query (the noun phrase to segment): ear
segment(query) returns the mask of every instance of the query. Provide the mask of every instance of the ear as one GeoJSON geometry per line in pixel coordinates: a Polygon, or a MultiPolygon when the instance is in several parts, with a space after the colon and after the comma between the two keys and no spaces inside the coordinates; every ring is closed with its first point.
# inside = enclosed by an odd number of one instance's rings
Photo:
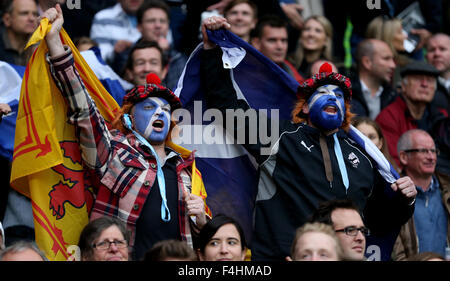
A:
{"type": "Polygon", "coordinates": [[[143,28],[142,29],[142,24],[138,24],[137,26],[137,30],[142,34],[143,28]]]}
{"type": "Polygon", "coordinates": [[[5,27],[9,28],[11,25],[11,17],[10,13],[5,13],[2,18],[3,22],[5,26],[5,27]]]}
{"type": "Polygon", "coordinates": [[[372,60],[367,56],[363,56],[361,59],[361,63],[364,68],[370,70],[372,69],[372,60]]]}
{"type": "MultiPolygon", "coordinates": [[[[405,81],[404,82],[403,78],[400,84],[400,93],[403,94],[406,92],[406,88],[408,83],[409,83],[409,80],[405,81]]],[[[405,78],[408,79],[410,78],[405,78]]]]}
{"type": "Polygon", "coordinates": [[[399,158],[400,162],[402,165],[403,166],[407,166],[408,162],[408,156],[406,152],[402,151],[399,154],[399,158]]]}

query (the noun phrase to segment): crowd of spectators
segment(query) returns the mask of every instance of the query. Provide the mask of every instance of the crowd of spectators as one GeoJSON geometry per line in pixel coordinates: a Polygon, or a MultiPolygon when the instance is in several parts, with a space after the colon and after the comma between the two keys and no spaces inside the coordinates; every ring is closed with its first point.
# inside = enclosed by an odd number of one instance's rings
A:
{"type": "MultiPolygon", "coordinates": [[[[205,42],[201,30],[202,21],[209,15],[223,16],[229,24],[229,30],[252,46],[290,75],[300,84],[318,72],[319,67],[325,62],[329,62],[333,72],[342,73],[351,79],[352,99],[347,106],[353,114],[351,123],[372,141],[390,162],[399,174],[411,178],[417,190],[414,213],[402,227],[392,254],[392,260],[418,260],[445,259],[445,249],[450,247],[450,47],[448,2],[439,0],[417,1],[423,23],[411,29],[403,13],[414,1],[381,1],[381,9],[370,9],[365,0],[351,0],[351,4],[341,5],[337,1],[277,0],[218,0],[196,1],[172,0],[125,0],[81,1],[81,9],[70,7],[65,0],[3,0],[0,9],[0,61],[13,65],[26,66],[35,48],[24,48],[46,10],[60,4],[64,15],[64,27],[80,51],[96,48],[104,62],[121,78],[134,86],[145,85],[147,74],[154,73],[161,79],[160,84],[170,92],[175,90],[189,56],[198,44],[205,42]]],[[[209,217],[190,243],[184,243],[178,234],[147,246],[147,250],[140,249],[139,257],[129,251],[131,235],[123,221],[106,216],[92,220],[80,235],[81,260],[199,260],[203,261],[228,260],[250,260],[253,253],[238,222],[233,218],[223,215],[209,217]]],[[[365,260],[366,237],[371,233],[370,224],[366,226],[361,205],[347,198],[346,200],[325,200],[307,208],[303,215],[311,219],[303,225],[298,225],[291,234],[290,254],[284,260],[365,260]]],[[[30,200],[11,188],[3,172],[0,215],[0,260],[46,260],[45,256],[34,243],[33,218],[30,200]]],[[[11,109],[7,103],[0,103],[0,117],[9,114],[11,109]]],[[[2,156],[1,169],[10,172],[11,162],[2,156]]],[[[138,228],[137,235],[143,235],[138,228]]]]}

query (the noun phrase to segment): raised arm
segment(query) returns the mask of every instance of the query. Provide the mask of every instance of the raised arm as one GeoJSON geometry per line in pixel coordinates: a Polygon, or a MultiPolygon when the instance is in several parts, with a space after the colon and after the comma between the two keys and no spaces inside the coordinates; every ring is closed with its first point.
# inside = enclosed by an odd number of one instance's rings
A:
{"type": "Polygon", "coordinates": [[[60,6],[57,3],[56,8],[51,8],[46,11],[43,16],[47,18],[52,25],[50,32],[45,36],[49,51],[49,59],[53,76],[57,85],[68,104],[70,113],[69,122],[77,127],[76,132],[79,140],[82,157],[85,164],[91,169],[95,169],[97,173],[103,174],[106,168],[106,164],[111,154],[110,141],[111,137],[104,120],[96,107],[94,102],[89,95],[75,67],[72,52],[69,47],[63,45],[59,35],[64,20],[60,6]]]}
{"type": "Polygon", "coordinates": [[[202,26],[204,49],[201,54],[201,64],[200,71],[202,88],[207,108],[219,109],[223,117],[223,125],[228,131],[236,139],[256,158],[257,162],[261,163],[267,159],[269,148],[272,143],[262,143],[260,137],[261,129],[259,124],[263,122],[267,125],[268,136],[272,136],[271,126],[272,120],[268,119],[266,115],[261,114],[258,110],[251,109],[245,100],[238,97],[230,75],[230,70],[223,67],[222,58],[222,50],[209,40],[206,30],[215,30],[223,28],[230,28],[225,18],[213,16],[203,21],[202,26]],[[232,131],[229,126],[230,120],[234,120],[234,125],[232,131]],[[241,137],[245,134],[245,138],[241,137]]]}

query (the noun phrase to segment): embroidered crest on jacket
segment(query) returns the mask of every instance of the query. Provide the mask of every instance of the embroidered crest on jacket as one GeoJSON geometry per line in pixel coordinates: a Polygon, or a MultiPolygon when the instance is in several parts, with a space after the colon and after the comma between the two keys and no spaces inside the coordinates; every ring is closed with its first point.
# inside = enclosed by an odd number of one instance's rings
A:
{"type": "Polygon", "coordinates": [[[351,152],[348,157],[348,159],[354,168],[357,168],[360,162],[359,158],[353,153],[355,152],[351,152]]]}

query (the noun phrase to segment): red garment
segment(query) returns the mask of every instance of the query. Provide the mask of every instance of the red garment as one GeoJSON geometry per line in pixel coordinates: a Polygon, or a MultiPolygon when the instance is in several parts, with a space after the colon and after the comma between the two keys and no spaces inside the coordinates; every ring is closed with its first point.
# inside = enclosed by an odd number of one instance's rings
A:
{"type": "Polygon", "coordinates": [[[410,114],[406,104],[404,100],[399,96],[392,103],[380,112],[375,120],[380,126],[383,134],[388,146],[389,152],[394,160],[395,160],[399,167],[401,167],[397,151],[397,143],[401,135],[405,132],[409,130],[418,128],[417,122],[410,114]]]}
{"type": "Polygon", "coordinates": [[[282,65],[280,65],[281,68],[287,72],[292,76],[293,76],[295,80],[299,83],[302,83],[305,79],[300,75],[296,69],[291,63],[286,60],[285,59],[282,65]]]}
{"type": "MultiPolygon", "coordinates": [[[[69,122],[75,125],[79,131],[80,146],[82,153],[84,166],[91,172],[92,178],[96,183],[98,190],[93,208],[90,215],[90,221],[102,216],[110,216],[117,217],[126,223],[132,235],[130,246],[134,244],[136,222],[140,215],[147,197],[156,178],[156,160],[151,154],[143,149],[139,140],[132,134],[125,135],[117,130],[108,130],[106,124],[86,90],[75,68],[71,50],[68,47],[63,55],[51,58],[52,74],[60,86],[60,89],[70,108],[69,122]]],[[[188,245],[193,246],[192,233],[198,233],[199,229],[187,214],[183,199],[183,190],[191,192],[191,173],[194,153],[185,159],[178,155],[176,166],[178,185],[178,210],[170,210],[173,216],[178,215],[180,236],[188,245]]]]}

